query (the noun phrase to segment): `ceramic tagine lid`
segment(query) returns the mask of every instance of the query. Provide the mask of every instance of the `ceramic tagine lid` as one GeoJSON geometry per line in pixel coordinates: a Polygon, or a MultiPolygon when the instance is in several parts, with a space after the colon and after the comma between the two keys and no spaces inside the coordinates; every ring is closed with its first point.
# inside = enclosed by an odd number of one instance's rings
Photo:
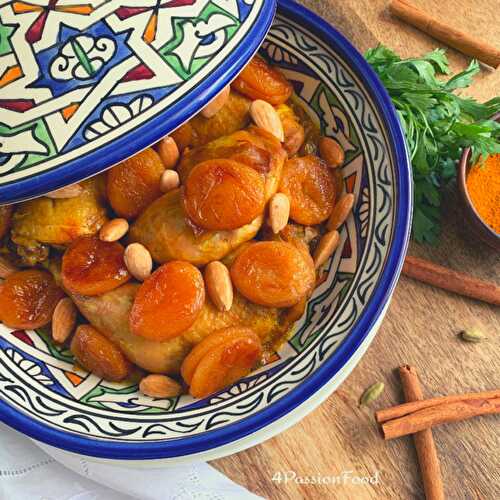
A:
{"type": "Polygon", "coordinates": [[[237,75],[261,44],[272,22],[276,0],[30,0],[0,2],[0,205],[40,195],[97,173],[117,163],[159,140],[197,112],[237,75]]]}

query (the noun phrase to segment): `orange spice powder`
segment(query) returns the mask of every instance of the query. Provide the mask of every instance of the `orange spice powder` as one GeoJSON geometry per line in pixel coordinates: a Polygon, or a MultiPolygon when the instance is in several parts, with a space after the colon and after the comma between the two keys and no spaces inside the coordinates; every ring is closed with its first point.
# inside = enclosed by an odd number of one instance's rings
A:
{"type": "Polygon", "coordinates": [[[476,164],[471,168],[467,177],[467,189],[473,205],[483,221],[492,228],[495,232],[500,234],[500,154],[489,156],[484,164],[476,164]]]}

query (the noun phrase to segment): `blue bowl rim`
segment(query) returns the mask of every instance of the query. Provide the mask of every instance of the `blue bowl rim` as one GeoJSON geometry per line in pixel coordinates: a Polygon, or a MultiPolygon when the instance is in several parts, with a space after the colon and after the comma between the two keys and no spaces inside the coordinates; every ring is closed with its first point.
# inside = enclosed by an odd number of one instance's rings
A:
{"type": "Polygon", "coordinates": [[[352,62],[360,79],[365,84],[385,122],[394,150],[395,162],[399,167],[398,173],[397,205],[399,209],[396,215],[393,244],[387,257],[385,268],[368,306],[351,333],[327,361],[314,373],[286,396],[253,415],[220,429],[209,431],[201,435],[161,442],[120,443],[83,437],[72,433],[58,430],[34,420],[0,400],[0,420],[32,438],[68,451],[101,458],[128,460],[142,460],[181,457],[212,450],[250,435],[278,420],[310,398],[339,372],[354,354],[379,319],[394,290],[401,271],[409,240],[413,202],[411,168],[403,132],[389,96],[375,73],[361,55],[343,35],[316,14],[292,0],[279,0],[279,12],[292,19],[314,26],[315,34],[324,41],[331,44],[348,60],[352,62]]]}
{"type": "Polygon", "coordinates": [[[33,175],[21,180],[15,180],[5,184],[0,184],[0,205],[27,200],[95,175],[130,157],[153,144],[177,128],[197,113],[209,102],[229,83],[238,75],[248,61],[260,47],[272,24],[276,10],[276,0],[265,0],[254,27],[245,35],[237,48],[202,82],[193,88],[187,95],[183,96],[171,106],[134,130],[134,140],[127,134],[81,157],[69,161],[53,169],[33,175]]]}

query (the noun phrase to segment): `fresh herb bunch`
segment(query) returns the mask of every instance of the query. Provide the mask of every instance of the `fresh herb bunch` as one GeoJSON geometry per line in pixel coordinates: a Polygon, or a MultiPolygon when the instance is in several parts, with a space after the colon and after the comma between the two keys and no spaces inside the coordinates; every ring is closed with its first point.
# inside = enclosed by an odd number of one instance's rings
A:
{"type": "Polygon", "coordinates": [[[413,236],[418,242],[436,243],[440,230],[441,188],[455,177],[457,164],[464,147],[472,147],[472,159],[474,163],[490,154],[500,153],[500,124],[489,119],[500,109],[500,96],[482,104],[470,98],[459,97],[455,91],[469,86],[480,69],[477,61],[472,61],[466,70],[447,79],[438,79],[436,75],[450,75],[449,65],[444,50],[438,49],[420,58],[403,59],[382,44],[366,53],[365,57],[377,73],[391,96],[406,135],[407,144],[413,166],[414,196],[413,236]]]}

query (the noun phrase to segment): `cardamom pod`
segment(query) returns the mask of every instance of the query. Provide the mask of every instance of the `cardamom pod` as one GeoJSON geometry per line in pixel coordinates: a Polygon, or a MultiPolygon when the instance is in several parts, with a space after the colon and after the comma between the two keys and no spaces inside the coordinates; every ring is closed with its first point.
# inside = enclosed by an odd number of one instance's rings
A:
{"type": "Polygon", "coordinates": [[[375,401],[381,395],[384,390],[385,386],[383,382],[376,382],[365,390],[362,395],[360,399],[359,406],[365,406],[375,401]]]}
{"type": "Polygon", "coordinates": [[[482,331],[476,328],[470,328],[472,329],[465,330],[461,332],[459,336],[463,341],[473,343],[478,343],[482,341],[486,338],[482,331]]]}

